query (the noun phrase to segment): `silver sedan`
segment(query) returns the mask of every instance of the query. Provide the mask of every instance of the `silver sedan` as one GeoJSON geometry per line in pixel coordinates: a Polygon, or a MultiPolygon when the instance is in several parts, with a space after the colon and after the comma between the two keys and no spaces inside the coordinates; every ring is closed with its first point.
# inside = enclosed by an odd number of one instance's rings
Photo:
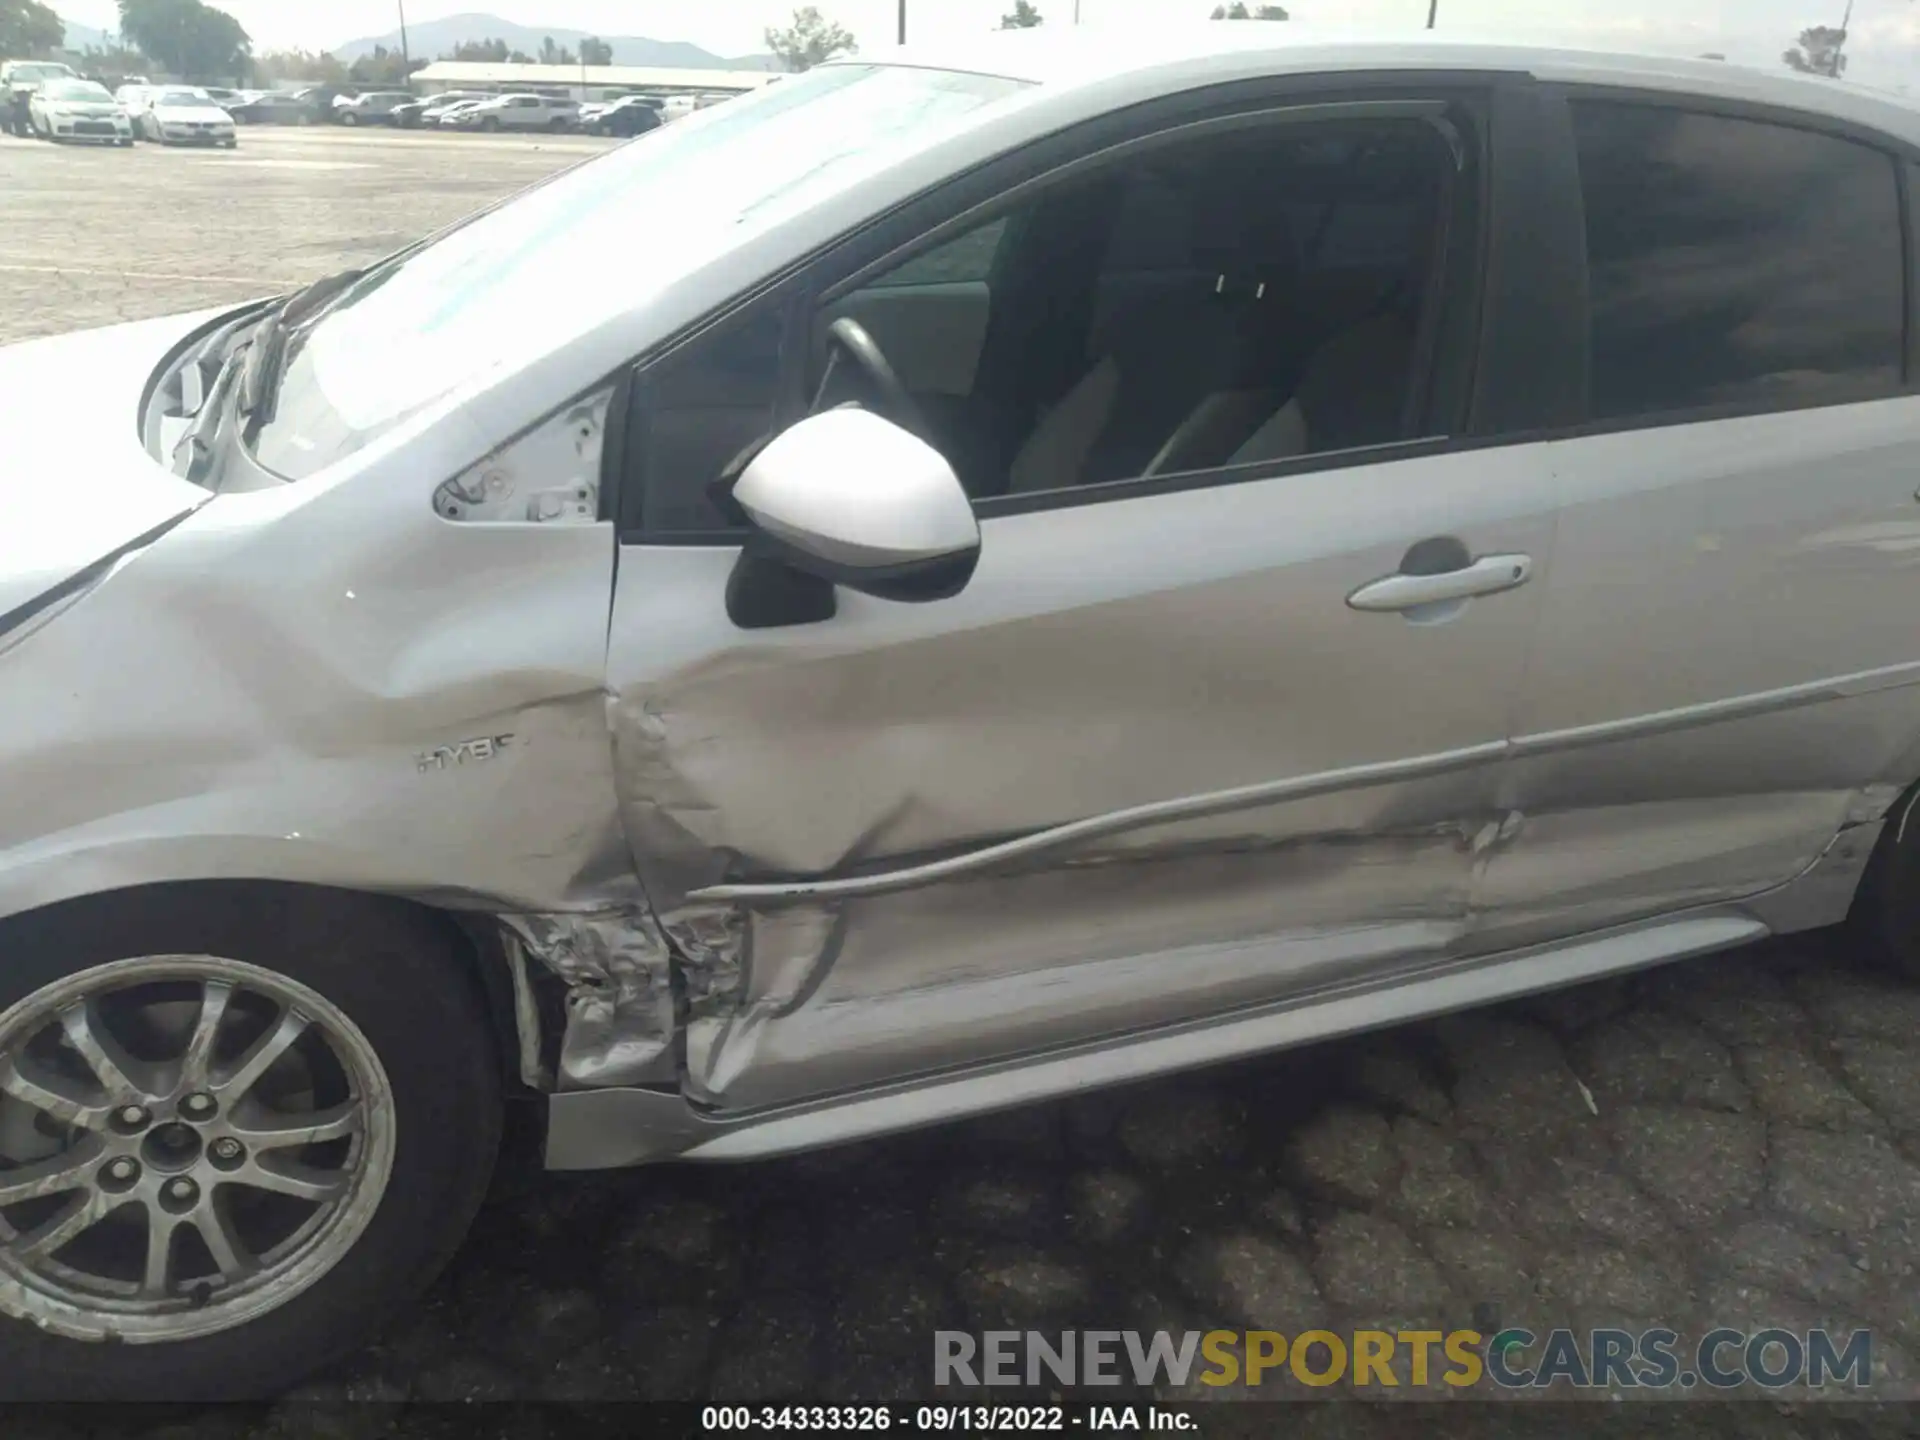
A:
{"type": "Polygon", "coordinates": [[[1846,920],[1894,964],[1920,959],[1920,658],[1912,196],[1920,114],[1866,92],[1727,67],[1445,42],[1322,43],[1280,26],[1220,25],[1124,40],[1062,35],[818,68],[619,148],[372,266],[272,300],[0,350],[0,798],[0,1394],[194,1397],[270,1391],[361,1342],[450,1254],[481,1199],[513,1096],[533,1104],[550,1168],[745,1159],[852,1139],[1338,1036],[1846,920]]]}
{"type": "Polygon", "coordinates": [[[130,100],[130,111],[134,126],[140,138],[164,145],[197,144],[234,148],[237,142],[233,117],[202,90],[190,87],[141,87],[130,100]]]}
{"type": "Polygon", "coordinates": [[[131,123],[125,111],[102,85],[86,80],[56,79],[42,82],[33,93],[29,106],[30,126],[37,136],[59,142],[75,141],[132,146],[134,138],[131,123]]]}

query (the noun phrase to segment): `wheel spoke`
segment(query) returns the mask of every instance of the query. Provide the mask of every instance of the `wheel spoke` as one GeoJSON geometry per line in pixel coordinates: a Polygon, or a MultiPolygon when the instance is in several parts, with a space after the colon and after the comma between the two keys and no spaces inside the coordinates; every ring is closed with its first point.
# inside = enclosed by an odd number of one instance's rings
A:
{"type": "Polygon", "coordinates": [[[112,1207],[106,1197],[97,1192],[89,1191],[38,1227],[17,1237],[9,1247],[16,1255],[29,1262],[41,1260],[52,1255],[103,1219],[112,1207]]]}
{"type": "Polygon", "coordinates": [[[147,1248],[142,1284],[142,1295],[148,1298],[161,1299],[169,1294],[175,1236],[180,1220],[162,1209],[158,1204],[150,1201],[145,1206],[148,1233],[147,1248]]]}
{"type": "Polygon", "coordinates": [[[263,1111],[232,1118],[228,1126],[234,1136],[256,1151],[274,1150],[341,1140],[358,1133],[361,1127],[359,1101],[350,1101],[325,1110],[286,1115],[263,1111]]]}
{"type": "Polygon", "coordinates": [[[101,1125],[112,1108],[111,1103],[101,1103],[75,1092],[64,1078],[55,1076],[33,1062],[0,1055],[0,1091],[60,1123],[94,1129],[101,1125]]]}
{"type": "Polygon", "coordinates": [[[331,1199],[342,1191],[349,1176],[344,1172],[323,1170],[295,1162],[281,1161],[271,1165],[257,1161],[242,1168],[232,1176],[232,1183],[249,1188],[281,1194],[308,1202],[321,1202],[331,1199]]]}
{"type": "Polygon", "coordinates": [[[256,1263],[233,1227],[231,1221],[217,1195],[210,1197],[192,1213],[190,1220],[201,1237],[223,1279],[232,1282],[244,1277],[256,1268],[256,1263]]]}
{"type": "Polygon", "coordinates": [[[227,1074],[214,1081],[210,1088],[230,1105],[250,1092],[253,1086],[308,1028],[309,1021],[290,1007],[284,1011],[278,1024],[256,1041],[227,1074]]]}
{"type": "Polygon", "coordinates": [[[85,1061],[112,1104],[146,1100],[151,1093],[150,1084],[142,1084],[141,1066],[128,1055],[108,1030],[91,1004],[83,1003],[68,1008],[61,1016],[62,1026],[70,1043],[85,1061]]]}
{"type": "Polygon", "coordinates": [[[203,985],[201,1006],[196,1025],[182,1060],[183,1088],[198,1089],[209,1083],[211,1064],[219,1029],[225,1017],[233,988],[222,981],[208,981],[203,985]]]}
{"type": "Polygon", "coordinates": [[[29,1200],[43,1198],[80,1189],[87,1185],[91,1167],[98,1159],[100,1147],[97,1141],[89,1141],[47,1159],[10,1169],[0,1171],[0,1208],[29,1200]]]}

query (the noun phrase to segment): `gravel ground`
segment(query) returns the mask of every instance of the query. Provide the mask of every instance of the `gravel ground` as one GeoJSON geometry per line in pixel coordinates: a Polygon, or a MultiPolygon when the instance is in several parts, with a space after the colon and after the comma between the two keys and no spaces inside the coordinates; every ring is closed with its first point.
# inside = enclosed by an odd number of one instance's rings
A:
{"type": "MultiPolygon", "coordinates": [[[[496,1199],[431,1299],[364,1354],[288,1401],[336,1400],[926,1399],[935,1330],[1005,1328],[1550,1328],[1872,1327],[1879,1396],[1912,1395],[1920,1346],[1920,989],[1870,975],[1830,936],[1752,948],[1638,977],[1233,1069],[790,1161],[532,1181],[496,1199]]],[[[0,138],[0,340],[247,298],[369,259],[603,146],[598,142],[253,130],[235,155],[65,150],[0,138]]],[[[1286,1422],[1301,1433],[1433,1434],[1432,1414],[1310,1406],[1286,1422]]],[[[1691,1406],[1700,1427],[1746,1434],[1812,1433],[1781,1413],[1691,1406]]],[[[1902,1434],[1904,1415],[1869,1427],[1902,1434]]]]}

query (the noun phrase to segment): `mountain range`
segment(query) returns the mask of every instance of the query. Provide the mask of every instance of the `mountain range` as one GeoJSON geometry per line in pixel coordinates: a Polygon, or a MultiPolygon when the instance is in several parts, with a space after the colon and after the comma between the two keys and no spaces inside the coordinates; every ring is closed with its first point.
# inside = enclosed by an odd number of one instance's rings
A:
{"type": "MultiPolygon", "coordinates": [[[[503,40],[510,49],[537,56],[544,38],[577,52],[580,41],[591,37],[591,32],[559,27],[529,27],[489,14],[474,12],[408,26],[408,50],[416,57],[437,57],[451,52],[459,44],[495,39],[503,40]]],[[[642,37],[599,36],[612,47],[613,63],[621,65],[695,69],[777,69],[771,56],[722,57],[689,42],[656,40],[642,37]]],[[[348,63],[381,47],[397,52],[402,46],[398,29],[385,34],[356,39],[332,48],[332,53],[348,63]]]]}
{"type": "Polygon", "coordinates": [[[108,32],[72,22],[65,22],[65,46],[69,51],[82,52],[89,48],[105,48],[109,42],[108,32]]]}

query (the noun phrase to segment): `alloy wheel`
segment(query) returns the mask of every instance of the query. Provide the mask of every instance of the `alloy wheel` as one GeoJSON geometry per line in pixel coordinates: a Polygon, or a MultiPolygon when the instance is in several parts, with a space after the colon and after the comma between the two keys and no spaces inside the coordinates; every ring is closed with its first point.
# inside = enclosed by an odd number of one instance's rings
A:
{"type": "Polygon", "coordinates": [[[392,1169],[396,1124],[390,1083],[370,1044],[347,1016],[309,986],[245,962],[208,955],[159,955],[109,962],[48,985],[0,1015],[0,1311],[74,1338],[149,1343],[190,1339],[244,1323],[280,1306],[321,1278],[353,1248],[374,1215],[392,1169]]]}

